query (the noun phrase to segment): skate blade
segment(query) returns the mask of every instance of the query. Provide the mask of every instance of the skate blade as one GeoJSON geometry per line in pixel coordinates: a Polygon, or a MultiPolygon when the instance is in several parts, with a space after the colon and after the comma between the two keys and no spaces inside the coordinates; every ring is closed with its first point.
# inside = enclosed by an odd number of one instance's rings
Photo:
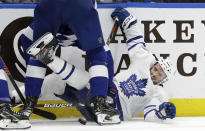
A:
{"type": "Polygon", "coordinates": [[[26,51],[28,54],[35,56],[41,51],[41,48],[43,48],[52,41],[54,37],[51,33],[48,32],[45,34],[36,41],[30,46],[28,48],[26,51]]]}
{"type": "Polygon", "coordinates": [[[31,127],[31,125],[29,121],[30,120],[21,120],[17,122],[13,122],[9,119],[4,119],[0,120],[0,129],[6,130],[21,129],[27,129],[31,127]]]}
{"type": "Polygon", "coordinates": [[[113,116],[108,119],[106,119],[106,116],[108,115],[104,114],[98,114],[97,117],[97,123],[100,125],[107,125],[116,124],[120,124],[121,120],[120,121],[119,115],[117,115],[113,116]]]}

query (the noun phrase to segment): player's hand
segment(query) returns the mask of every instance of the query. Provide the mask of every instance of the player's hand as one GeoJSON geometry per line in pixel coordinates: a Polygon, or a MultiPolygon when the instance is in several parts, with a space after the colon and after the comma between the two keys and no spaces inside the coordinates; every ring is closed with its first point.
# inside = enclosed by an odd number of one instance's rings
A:
{"type": "Polygon", "coordinates": [[[124,27],[122,28],[127,27],[128,27],[128,26],[131,22],[136,21],[136,18],[131,15],[127,10],[121,7],[117,7],[112,13],[111,16],[113,19],[117,18],[118,20],[118,25],[124,27]]]}
{"type": "Polygon", "coordinates": [[[162,103],[159,107],[159,109],[160,110],[156,111],[156,115],[159,116],[157,117],[163,120],[167,119],[165,118],[170,118],[171,119],[175,118],[176,114],[176,108],[174,104],[170,102],[166,102],[162,103]]]}

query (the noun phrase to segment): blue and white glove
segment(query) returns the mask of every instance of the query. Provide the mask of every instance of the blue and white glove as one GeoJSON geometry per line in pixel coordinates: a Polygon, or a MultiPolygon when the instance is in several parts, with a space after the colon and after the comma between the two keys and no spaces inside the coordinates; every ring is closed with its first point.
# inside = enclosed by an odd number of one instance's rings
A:
{"type": "Polygon", "coordinates": [[[136,18],[130,14],[127,10],[121,7],[117,7],[112,13],[111,16],[113,19],[117,18],[118,20],[118,24],[120,27],[121,25],[123,29],[127,29],[131,23],[132,24],[133,24],[137,22],[136,18]]]}
{"type": "Polygon", "coordinates": [[[170,118],[171,119],[175,118],[176,114],[176,108],[174,104],[169,102],[165,102],[163,103],[159,106],[159,110],[156,111],[156,114],[159,119],[166,120],[166,118],[170,118]]]}

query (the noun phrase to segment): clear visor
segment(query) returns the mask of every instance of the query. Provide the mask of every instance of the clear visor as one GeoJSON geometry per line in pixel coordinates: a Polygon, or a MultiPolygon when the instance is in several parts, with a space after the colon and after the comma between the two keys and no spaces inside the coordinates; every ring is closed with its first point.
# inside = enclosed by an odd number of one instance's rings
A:
{"type": "Polygon", "coordinates": [[[157,64],[154,64],[153,68],[152,66],[150,70],[150,75],[152,80],[154,84],[155,85],[162,84],[166,81],[165,80],[167,77],[166,73],[164,72],[159,63],[155,63],[157,64]]]}

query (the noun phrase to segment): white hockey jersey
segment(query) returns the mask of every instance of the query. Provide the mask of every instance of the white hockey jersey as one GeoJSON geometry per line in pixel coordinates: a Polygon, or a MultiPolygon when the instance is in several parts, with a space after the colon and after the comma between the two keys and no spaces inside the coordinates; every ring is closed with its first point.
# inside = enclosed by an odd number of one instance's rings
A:
{"type": "Polygon", "coordinates": [[[125,70],[119,73],[114,77],[114,81],[118,89],[118,92],[124,120],[128,120],[134,117],[135,117],[144,111],[144,116],[145,120],[153,120],[158,119],[155,115],[155,111],[161,103],[169,101],[165,93],[164,95],[164,93],[163,88],[159,86],[155,85],[153,85],[150,74],[150,69],[154,64],[156,61],[152,53],[145,49],[143,37],[139,31],[137,24],[133,25],[129,28],[124,30],[125,34],[127,38],[128,51],[131,62],[130,66],[129,66],[128,70],[125,70]]]}

